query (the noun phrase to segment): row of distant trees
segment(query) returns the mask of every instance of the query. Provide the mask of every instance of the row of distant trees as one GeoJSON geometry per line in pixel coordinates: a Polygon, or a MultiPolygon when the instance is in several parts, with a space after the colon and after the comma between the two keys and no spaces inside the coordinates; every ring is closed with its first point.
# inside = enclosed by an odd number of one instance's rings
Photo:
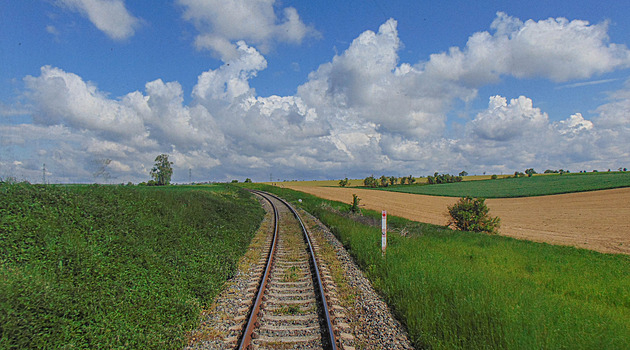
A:
{"type": "MultiPolygon", "coordinates": [[[[363,179],[363,185],[366,187],[370,187],[374,188],[379,187],[385,187],[398,184],[412,184],[416,182],[416,179],[412,176],[403,177],[387,176],[383,175],[379,178],[377,178],[372,175],[363,179]]],[[[434,175],[427,176],[427,180],[428,184],[437,184],[459,182],[463,181],[463,177],[468,176],[467,171],[461,171],[458,176],[447,174],[441,174],[435,171],[434,175]]],[[[514,171],[514,177],[531,177],[537,173],[534,168],[529,168],[524,170],[524,172],[514,171]]],[[[555,170],[551,169],[546,169],[543,174],[561,174],[570,173],[570,171],[562,169],[555,170]]],[[[339,186],[344,187],[349,186],[349,181],[347,177],[339,181],[339,186]]],[[[491,179],[496,179],[499,177],[496,174],[491,176],[491,179]]],[[[618,171],[627,171],[627,168],[619,168],[618,171]]],[[[579,171],[581,173],[587,171],[579,171]]],[[[593,172],[597,172],[595,169],[593,172]]]]}
{"type": "MultiPolygon", "coordinates": [[[[366,177],[363,181],[364,186],[373,188],[380,187],[386,187],[390,185],[403,184],[411,184],[415,183],[416,179],[411,175],[404,177],[387,176],[383,175],[379,178],[377,178],[373,176],[366,177]]],[[[342,187],[348,186],[349,182],[348,177],[344,179],[339,181],[339,185],[342,187]]]]}

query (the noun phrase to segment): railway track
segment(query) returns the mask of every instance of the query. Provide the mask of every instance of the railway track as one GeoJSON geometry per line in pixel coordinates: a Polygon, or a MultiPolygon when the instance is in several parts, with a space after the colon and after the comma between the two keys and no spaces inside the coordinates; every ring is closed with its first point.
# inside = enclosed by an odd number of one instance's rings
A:
{"type": "Polygon", "coordinates": [[[313,246],[307,230],[297,212],[285,201],[268,193],[257,191],[251,191],[269,201],[273,209],[275,218],[274,236],[269,251],[266,266],[261,278],[255,300],[249,311],[248,321],[238,343],[238,349],[276,348],[323,349],[337,349],[337,345],[322,281],[313,246]]]}

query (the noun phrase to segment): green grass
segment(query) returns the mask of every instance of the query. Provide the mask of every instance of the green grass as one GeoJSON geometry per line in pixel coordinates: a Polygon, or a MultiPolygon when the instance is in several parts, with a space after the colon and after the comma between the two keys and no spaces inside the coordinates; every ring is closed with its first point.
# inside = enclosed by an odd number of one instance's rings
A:
{"type": "Polygon", "coordinates": [[[221,289],[225,280],[235,273],[238,258],[243,254],[262,218],[262,210],[249,194],[235,187],[202,187],[186,188],[177,186],[144,188],[121,186],[50,186],[15,184],[1,184],[0,189],[0,349],[167,349],[182,348],[186,343],[186,332],[197,327],[202,306],[208,306],[221,289]]]}
{"type": "Polygon", "coordinates": [[[598,173],[585,173],[557,175],[540,175],[531,177],[511,178],[491,180],[469,181],[454,183],[427,185],[398,185],[378,189],[383,190],[416,194],[457,197],[471,196],[471,197],[494,198],[524,197],[590,191],[626,187],[630,187],[630,172],[600,172],[598,173]]]}
{"type": "Polygon", "coordinates": [[[630,257],[623,255],[610,255],[579,249],[518,240],[506,237],[457,231],[394,217],[388,217],[389,227],[394,230],[406,229],[408,237],[389,232],[387,256],[382,258],[380,247],[380,213],[366,211],[365,216],[373,220],[374,225],[361,224],[348,215],[349,204],[326,201],[306,194],[286,189],[265,187],[269,191],[276,193],[316,215],[334,232],[407,328],[415,348],[445,349],[630,349],[630,257]]]}

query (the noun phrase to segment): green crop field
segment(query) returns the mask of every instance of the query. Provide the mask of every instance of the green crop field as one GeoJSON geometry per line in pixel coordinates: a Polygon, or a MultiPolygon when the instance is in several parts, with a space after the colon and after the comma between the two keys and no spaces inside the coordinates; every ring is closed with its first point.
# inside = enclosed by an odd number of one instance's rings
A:
{"type": "Polygon", "coordinates": [[[380,213],[366,211],[364,215],[373,219],[374,225],[361,224],[348,214],[349,204],[326,201],[310,195],[282,188],[254,185],[280,195],[317,216],[334,232],[407,328],[416,349],[630,349],[630,257],[623,255],[610,255],[579,249],[518,240],[506,237],[457,231],[393,217],[388,217],[389,227],[387,256],[383,258],[380,248],[380,213]],[[406,238],[395,232],[402,230],[408,232],[406,238]]]}
{"type": "Polygon", "coordinates": [[[232,186],[147,187],[115,186],[49,186],[18,184],[0,184],[0,349],[179,349],[186,345],[186,332],[198,326],[202,306],[208,306],[221,289],[225,281],[235,273],[238,259],[245,251],[262,218],[263,211],[249,193],[232,186]]]}
{"type": "Polygon", "coordinates": [[[630,172],[602,172],[598,173],[584,173],[556,175],[539,175],[531,177],[510,178],[491,180],[467,181],[453,183],[426,185],[397,185],[378,189],[383,190],[416,194],[457,197],[469,196],[473,197],[494,198],[524,197],[590,191],[626,187],[630,187],[630,172]]]}

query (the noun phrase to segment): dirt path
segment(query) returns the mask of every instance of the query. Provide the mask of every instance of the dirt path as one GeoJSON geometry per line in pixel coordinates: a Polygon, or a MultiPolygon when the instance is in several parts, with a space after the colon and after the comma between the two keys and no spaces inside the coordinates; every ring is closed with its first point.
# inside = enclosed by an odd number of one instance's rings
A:
{"type": "MultiPolygon", "coordinates": [[[[507,236],[541,242],[579,247],[607,253],[617,253],[630,254],[630,188],[618,189],[537,197],[501,199],[490,199],[486,201],[490,209],[490,215],[501,217],[502,223],[500,233],[507,236]]],[[[458,198],[419,195],[352,188],[316,187],[287,183],[283,186],[315,195],[319,197],[348,203],[352,202],[352,194],[358,194],[363,207],[379,211],[386,210],[391,214],[422,222],[445,225],[448,220],[446,207],[456,202],[458,198]]]]}

